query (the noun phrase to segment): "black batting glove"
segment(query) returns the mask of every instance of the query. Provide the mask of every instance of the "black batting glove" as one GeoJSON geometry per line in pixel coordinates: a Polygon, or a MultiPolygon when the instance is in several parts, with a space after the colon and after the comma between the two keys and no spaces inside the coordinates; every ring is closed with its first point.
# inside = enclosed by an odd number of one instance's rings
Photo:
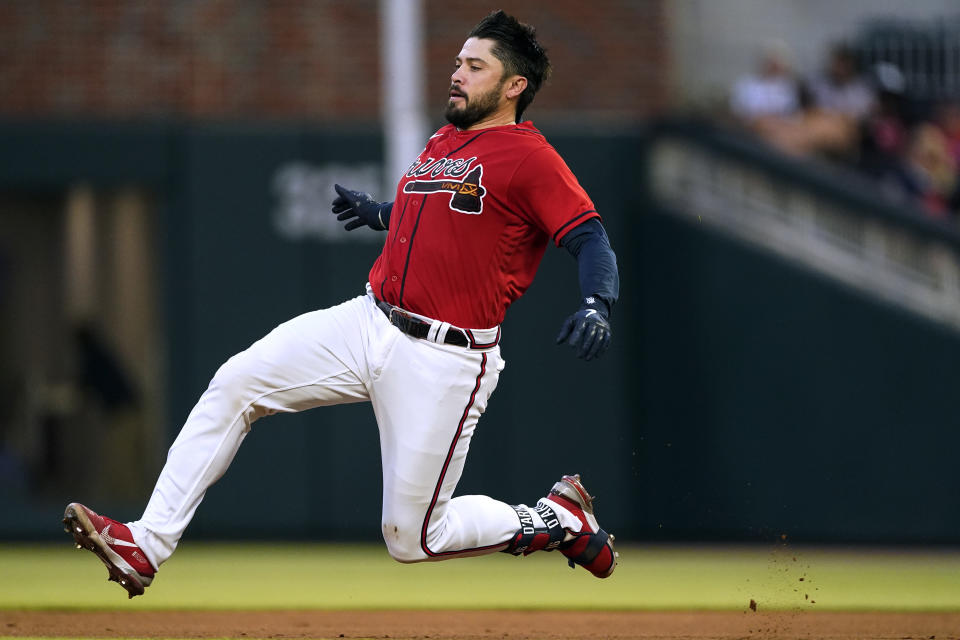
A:
{"type": "Polygon", "coordinates": [[[600,357],[608,348],[612,335],[612,329],[607,317],[609,311],[605,303],[595,297],[592,296],[585,298],[579,310],[567,318],[556,340],[557,344],[566,343],[577,350],[577,356],[582,359],[589,360],[600,357]]]}
{"type": "Polygon", "coordinates": [[[389,212],[384,216],[384,209],[390,203],[381,203],[376,201],[367,193],[349,190],[335,183],[335,189],[339,196],[332,202],[332,212],[337,215],[337,221],[348,221],[344,228],[349,231],[365,226],[369,227],[375,230],[386,230],[389,218],[389,212]]]}

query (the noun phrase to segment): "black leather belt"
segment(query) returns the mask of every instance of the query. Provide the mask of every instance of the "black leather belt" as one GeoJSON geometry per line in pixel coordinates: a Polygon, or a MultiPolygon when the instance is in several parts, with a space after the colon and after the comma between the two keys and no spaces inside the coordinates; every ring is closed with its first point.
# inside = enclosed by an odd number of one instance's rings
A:
{"type": "MultiPolygon", "coordinates": [[[[410,315],[401,309],[381,300],[375,298],[377,305],[386,316],[390,323],[406,334],[419,339],[427,339],[432,324],[410,315]]],[[[467,347],[469,343],[465,335],[460,330],[452,329],[447,332],[443,343],[462,347],[467,347]]]]}

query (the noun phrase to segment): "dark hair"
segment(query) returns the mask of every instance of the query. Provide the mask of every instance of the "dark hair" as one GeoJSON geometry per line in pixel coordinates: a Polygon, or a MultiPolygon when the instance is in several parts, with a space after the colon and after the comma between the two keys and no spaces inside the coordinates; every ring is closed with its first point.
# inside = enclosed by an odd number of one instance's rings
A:
{"type": "Polygon", "coordinates": [[[500,9],[483,18],[467,36],[493,40],[492,54],[504,65],[504,76],[519,75],[527,78],[527,86],[518,99],[516,107],[516,120],[519,121],[523,113],[550,74],[551,66],[545,51],[536,40],[535,29],[531,26],[520,22],[500,9]]]}

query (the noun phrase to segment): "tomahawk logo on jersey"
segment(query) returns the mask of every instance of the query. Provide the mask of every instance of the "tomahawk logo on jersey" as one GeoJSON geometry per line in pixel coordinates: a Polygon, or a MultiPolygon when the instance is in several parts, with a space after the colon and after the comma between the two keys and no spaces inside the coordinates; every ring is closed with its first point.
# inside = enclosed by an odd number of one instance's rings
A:
{"type": "Polygon", "coordinates": [[[452,210],[468,214],[482,214],[483,195],[487,192],[481,185],[483,166],[479,165],[460,181],[456,182],[449,180],[414,180],[404,184],[403,189],[404,193],[428,193],[447,192],[451,193],[449,206],[452,210]]]}

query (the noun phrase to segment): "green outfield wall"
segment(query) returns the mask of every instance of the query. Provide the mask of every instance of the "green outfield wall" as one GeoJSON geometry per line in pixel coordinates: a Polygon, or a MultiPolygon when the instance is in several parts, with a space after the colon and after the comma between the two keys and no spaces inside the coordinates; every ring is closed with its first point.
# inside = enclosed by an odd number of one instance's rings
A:
{"type": "MultiPolygon", "coordinates": [[[[959,388],[960,334],[956,329],[764,250],[678,211],[650,187],[656,142],[669,138],[693,145],[722,165],[724,157],[774,172],[796,192],[811,193],[912,230],[912,211],[870,210],[871,195],[837,177],[777,159],[743,142],[688,125],[585,135],[545,131],[593,198],[605,221],[621,270],[621,300],[613,314],[614,344],[603,360],[583,364],[553,342],[561,323],[579,302],[575,263],[563,250],[549,249],[532,289],[508,312],[501,341],[507,368],[475,435],[460,492],[489,494],[511,502],[533,502],[563,473],[580,472],[593,492],[602,524],[620,536],[637,540],[767,540],[783,535],[808,541],[960,542],[960,476],[955,469],[960,437],[954,409],[959,388]]],[[[60,123],[0,123],[0,192],[51,195],[79,181],[106,187],[135,184],[152,193],[157,213],[165,351],[167,444],[221,362],[290,317],[362,294],[367,273],[378,252],[377,235],[363,230],[347,236],[329,222],[332,180],[384,193],[379,132],[330,130],[306,124],[60,123]]],[[[358,404],[267,418],[255,424],[228,474],[211,489],[187,535],[196,538],[375,538],[379,535],[380,471],[376,423],[368,404],[358,404]]],[[[39,488],[23,482],[1,497],[0,537],[55,537],[61,508],[70,500],[90,501],[67,485],[39,488]]],[[[149,495],[90,504],[118,518],[135,518],[149,495]]],[[[954,247],[950,230],[924,227],[921,231],[954,247]]],[[[142,464],[144,474],[156,474],[163,450],[142,464]]]]}

